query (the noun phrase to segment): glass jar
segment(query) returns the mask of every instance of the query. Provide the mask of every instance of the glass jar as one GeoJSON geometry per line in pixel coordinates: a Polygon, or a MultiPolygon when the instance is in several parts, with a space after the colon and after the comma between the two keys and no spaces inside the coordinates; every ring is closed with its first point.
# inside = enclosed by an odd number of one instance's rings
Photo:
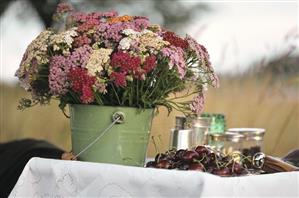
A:
{"type": "Polygon", "coordinates": [[[200,117],[206,117],[211,118],[211,124],[209,133],[211,134],[218,133],[224,133],[226,129],[226,123],[225,116],[224,114],[208,113],[204,113],[200,115],[202,116],[200,117]]]}
{"type": "Polygon", "coordinates": [[[223,152],[225,140],[225,134],[215,133],[213,134],[209,134],[209,146],[214,150],[221,152],[223,152]]]}
{"type": "Polygon", "coordinates": [[[175,119],[175,128],[176,130],[180,130],[185,129],[186,119],[186,117],[182,116],[176,116],[175,119]]]}
{"type": "Polygon", "coordinates": [[[199,145],[204,145],[208,144],[208,139],[207,137],[209,133],[211,122],[211,118],[206,117],[202,117],[198,116],[200,117],[195,118],[192,123],[193,138],[193,146],[195,147],[199,145]]]}
{"type": "Polygon", "coordinates": [[[241,158],[241,155],[243,147],[244,135],[236,133],[226,132],[225,135],[225,142],[223,152],[225,155],[229,155],[232,156],[235,161],[240,162],[241,158]]]}
{"type": "Polygon", "coordinates": [[[243,155],[253,157],[256,153],[261,152],[262,152],[263,148],[263,138],[265,133],[265,129],[259,128],[231,128],[227,131],[234,133],[240,134],[244,136],[245,139],[244,140],[242,152],[243,155]]]}
{"type": "Polygon", "coordinates": [[[183,129],[179,130],[175,129],[172,129],[171,132],[170,142],[170,146],[169,149],[177,149],[175,150],[184,149],[192,149],[193,147],[193,134],[192,130],[188,129],[183,129]]]}

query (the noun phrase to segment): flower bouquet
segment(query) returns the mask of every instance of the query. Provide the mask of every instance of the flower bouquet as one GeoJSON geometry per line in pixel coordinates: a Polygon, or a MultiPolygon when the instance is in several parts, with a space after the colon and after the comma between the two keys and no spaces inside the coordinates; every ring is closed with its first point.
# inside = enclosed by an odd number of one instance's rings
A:
{"type": "Polygon", "coordinates": [[[65,29],[61,30],[48,29],[42,32],[28,47],[24,55],[19,68],[16,73],[23,87],[32,94],[32,99],[21,99],[19,108],[23,109],[38,104],[48,104],[52,98],[60,101],[59,107],[64,111],[67,104],[76,105],[82,108],[94,106],[106,107],[108,106],[137,108],[141,110],[152,109],[158,106],[165,106],[169,112],[175,109],[186,114],[199,113],[203,110],[204,99],[203,92],[206,85],[218,86],[218,79],[209,61],[209,55],[205,47],[199,44],[190,35],[182,38],[173,32],[163,29],[159,25],[151,24],[148,18],[141,16],[119,16],[116,11],[86,13],[75,11],[67,4],[63,3],[58,5],[55,19],[65,22],[65,29]],[[194,94],[193,101],[183,99],[194,94]],[[174,94],[186,90],[185,94],[178,96],[174,94]]]}

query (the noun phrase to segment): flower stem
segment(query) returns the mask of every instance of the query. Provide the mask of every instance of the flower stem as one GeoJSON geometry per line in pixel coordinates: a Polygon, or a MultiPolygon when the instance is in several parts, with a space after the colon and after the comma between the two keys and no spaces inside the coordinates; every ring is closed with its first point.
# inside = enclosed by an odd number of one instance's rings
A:
{"type": "Polygon", "coordinates": [[[121,104],[117,91],[116,93],[116,91],[114,86],[112,82],[111,86],[112,84],[112,88],[116,96],[117,100],[119,104],[120,106],[121,104]]]}

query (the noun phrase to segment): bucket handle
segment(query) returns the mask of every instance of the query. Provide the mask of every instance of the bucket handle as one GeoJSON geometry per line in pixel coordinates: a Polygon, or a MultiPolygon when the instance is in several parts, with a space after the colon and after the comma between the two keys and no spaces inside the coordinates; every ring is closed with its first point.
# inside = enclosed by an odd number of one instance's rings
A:
{"type": "Polygon", "coordinates": [[[107,132],[116,124],[120,124],[124,123],[125,119],[125,114],[122,112],[115,112],[112,116],[112,120],[113,122],[101,133],[91,142],[77,154],[76,153],[75,158],[77,158],[83,153],[89,149],[91,147],[107,133],[105,132],[107,132]]]}
{"type": "Polygon", "coordinates": [[[66,111],[65,113],[65,109],[61,109],[62,112],[66,118],[70,119],[70,115],[67,115],[66,111]]]}

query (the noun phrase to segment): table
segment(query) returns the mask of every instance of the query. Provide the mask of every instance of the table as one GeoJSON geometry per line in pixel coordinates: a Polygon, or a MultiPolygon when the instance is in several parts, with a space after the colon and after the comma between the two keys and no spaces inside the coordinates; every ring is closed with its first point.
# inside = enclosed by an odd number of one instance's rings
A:
{"type": "Polygon", "coordinates": [[[191,171],[167,170],[106,164],[75,161],[69,161],[38,158],[32,158],[27,164],[22,173],[17,183],[11,193],[9,197],[148,197],[203,197],[207,196],[222,197],[287,197],[299,197],[299,172],[278,173],[274,174],[236,177],[228,177],[224,178],[206,173],[191,171]]]}

